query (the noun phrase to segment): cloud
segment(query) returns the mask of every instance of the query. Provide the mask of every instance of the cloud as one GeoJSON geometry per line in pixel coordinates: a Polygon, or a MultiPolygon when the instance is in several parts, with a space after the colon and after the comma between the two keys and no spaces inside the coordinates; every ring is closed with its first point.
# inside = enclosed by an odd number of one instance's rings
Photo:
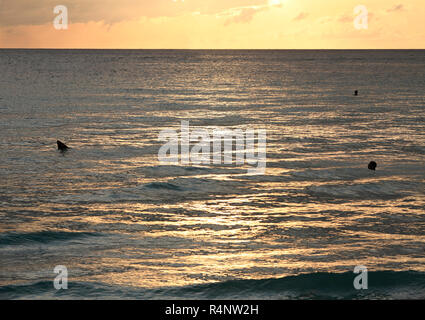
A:
{"type": "Polygon", "coordinates": [[[397,5],[396,5],[389,9],[387,9],[387,12],[397,12],[404,11],[404,6],[403,4],[399,4],[397,5]]]}
{"type": "Polygon", "coordinates": [[[347,14],[345,14],[340,16],[339,16],[337,20],[339,22],[344,23],[353,22],[354,17],[347,14]]]}
{"type": "Polygon", "coordinates": [[[278,7],[282,7],[282,0],[268,0],[268,5],[271,6],[278,7]]]}
{"type": "Polygon", "coordinates": [[[225,27],[233,23],[249,23],[257,13],[268,10],[271,8],[281,8],[283,3],[279,0],[267,0],[266,4],[258,6],[244,7],[234,8],[227,12],[224,12],[224,16],[228,15],[232,16],[225,21],[225,27]]]}
{"type": "MultiPolygon", "coordinates": [[[[344,23],[353,23],[355,16],[347,14],[345,14],[338,16],[336,19],[337,22],[344,23]]],[[[375,19],[375,14],[372,12],[368,12],[368,18],[369,22],[373,20],[371,19],[375,19]]]]}
{"type": "Polygon", "coordinates": [[[234,8],[242,7],[263,6],[268,5],[268,0],[187,0],[183,1],[161,0],[66,0],[60,1],[56,0],[11,0],[0,2],[0,26],[33,25],[39,25],[52,22],[54,17],[53,8],[59,5],[65,5],[68,9],[70,23],[76,23],[95,22],[102,21],[107,24],[111,24],[123,21],[137,20],[143,17],[153,18],[160,17],[172,17],[197,12],[201,14],[216,14],[234,8]]]}
{"type": "Polygon", "coordinates": [[[226,26],[233,23],[246,23],[250,22],[253,18],[255,14],[266,9],[265,7],[254,7],[250,8],[244,8],[240,9],[238,13],[233,16],[233,17],[226,20],[225,24],[226,26]]]}
{"type": "Polygon", "coordinates": [[[293,19],[293,21],[299,21],[303,20],[307,18],[309,14],[305,12],[301,12],[300,14],[293,19]]]}

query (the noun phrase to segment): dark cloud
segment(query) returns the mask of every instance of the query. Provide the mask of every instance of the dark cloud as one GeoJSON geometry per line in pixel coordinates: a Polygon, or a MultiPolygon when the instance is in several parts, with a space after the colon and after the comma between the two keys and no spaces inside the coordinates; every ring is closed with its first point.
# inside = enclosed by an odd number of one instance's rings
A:
{"type": "Polygon", "coordinates": [[[9,0],[5,1],[0,1],[0,26],[27,25],[37,25],[47,23],[53,21],[54,16],[53,8],[59,5],[65,5],[68,9],[70,23],[76,23],[94,21],[102,21],[107,24],[111,24],[127,20],[132,20],[144,17],[171,17],[192,12],[198,12],[202,14],[214,14],[237,7],[260,6],[268,4],[268,0],[187,0],[183,1],[163,0],[9,0]]]}

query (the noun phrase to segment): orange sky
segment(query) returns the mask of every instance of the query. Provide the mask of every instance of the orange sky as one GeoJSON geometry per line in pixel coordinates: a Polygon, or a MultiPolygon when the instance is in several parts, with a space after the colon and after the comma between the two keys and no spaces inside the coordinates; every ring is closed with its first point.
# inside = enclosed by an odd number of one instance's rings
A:
{"type": "Polygon", "coordinates": [[[214,49],[227,48],[281,49],[372,48],[425,48],[425,0],[223,0],[29,0],[0,0],[0,47],[5,48],[168,48],[195,49],[210,48],[214,49]],[[52,10],[58,5],[65,5],[68,10],[69,25],[67,30],[56,30],[52,22],[57,15],[52,10]],[[356,30],[354,23],[356,16],[353,9],[359,5],[365,5],[369,13],[367,29],[356,30]]]}

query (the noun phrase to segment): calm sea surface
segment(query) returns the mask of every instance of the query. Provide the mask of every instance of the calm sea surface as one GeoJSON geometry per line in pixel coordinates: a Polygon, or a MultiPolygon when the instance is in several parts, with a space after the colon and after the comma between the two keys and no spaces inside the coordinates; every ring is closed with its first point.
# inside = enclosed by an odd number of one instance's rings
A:
{"type": "Polygon", "coordinates": [[[13,50],[0,50],[0,299],[54,298],[224,299],[425,298],[425,51],[193,51],[13,50]],[[192,129],[267,129],[267,169],[264,175],[248,175],[249,165],[160,165],[157,152],[165,142],[158,141],[160,130],[179,129],[182,120],[188,120],[192,129]],[[369,290],[358,291],[353,288],[354,267],[359,265],[368,267],[369,290]],[[66,266],[69,274],[68,290],[56,291],[53,286],[56,265],[66,266]],[[62,155],[56,148],[57,138],[73,148],[62,155]],[[366,166],[372,159],[378,163],[377,171],[369,171],[366,166]]]}

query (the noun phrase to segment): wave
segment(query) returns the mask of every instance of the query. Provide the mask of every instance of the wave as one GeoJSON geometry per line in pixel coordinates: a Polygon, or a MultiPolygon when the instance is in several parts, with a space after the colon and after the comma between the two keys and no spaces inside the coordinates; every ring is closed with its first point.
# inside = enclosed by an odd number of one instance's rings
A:
{"type": "Polygon", "coordinates": [[[163,182],[152,182],[154,183],[149,183],[145,185],[146,188],[153,189],[164,189],[177,191],[181,191],[182,189],[182,188],[178,186],[171,183],[163,182]]]}
{"type": "Polygon", "coordinates": [[[79,232],[50,231],[41,231],[37,232],[25,233],[12,232],[4,233],[0,234],[0,246],[11,245],[19,245],[35,243],[40,243],[44,244],[56,241],[66,241],[75,239],[80,238],[92,236],[99,236],[99,233],[79,232]]]}
{"type": "Polygon", "coordinates": [[[246,171],[239,168],[233,168],[211,167],[190,166],[168,165],[159,165],[157,166],[151,166],[142,168],[137,171],[142,174],[146,177],[158,178],[159,177],[178,177],[191,176],[211,174],[237,174],[246,173],[246,171]]]}
{"type": "Polygon", "coordinates": [[[305,188],[306,193],[312,196],[323,198],[354,199],[392,199],[403,198],[412,194],[416,190],[419,185],[414,183],[401,181],[380,181],[380,182],[341,184],[310,186],[305,188]]]}
{"type": "Polygon", "coordinates": [[[368,276],[369,282],[369,289],[359,291],[354,288],[353,282],[356,275],[350,272],[342,273],[317,273],[303,274],[281,278],[275,278],[260,280],[236,280],[184,288],[178,289],[184,296],[197,295],[201,293],[200,298],[213,299],[344,299],[399,298],[399,293],[405,293],[404,298],[409,299],[421,298],[425,297],[425,273],[421,273],[412,271],[405,272],[383,271],[369,272],[368,276]]]}
{"type": "Polygon", "coordinates": [[[342,273],[317,273],[303,274],[281,278],[274,278],[258,280],[235,280],[213,283],[193,285],[181,287],[172,287],[155,289],[133,288],[118,286],[112,286],[100,283],[88,282],[70,282],[67,290],[54,290],[52,281],[42,281],[26,285],[10,285],[0,287],[0,299],[149,299],[153,300],[184,299],[196,300],[201,299],[249,300],[253,299],[260,300],[300,299],[317,300],[339,299],[343,300],[364,299],[425,299],[425,273],[413,271],[376,271],[368,273],[368,290],[354,290],[353,281],[356,275],[350,272],[342,273]]]}

